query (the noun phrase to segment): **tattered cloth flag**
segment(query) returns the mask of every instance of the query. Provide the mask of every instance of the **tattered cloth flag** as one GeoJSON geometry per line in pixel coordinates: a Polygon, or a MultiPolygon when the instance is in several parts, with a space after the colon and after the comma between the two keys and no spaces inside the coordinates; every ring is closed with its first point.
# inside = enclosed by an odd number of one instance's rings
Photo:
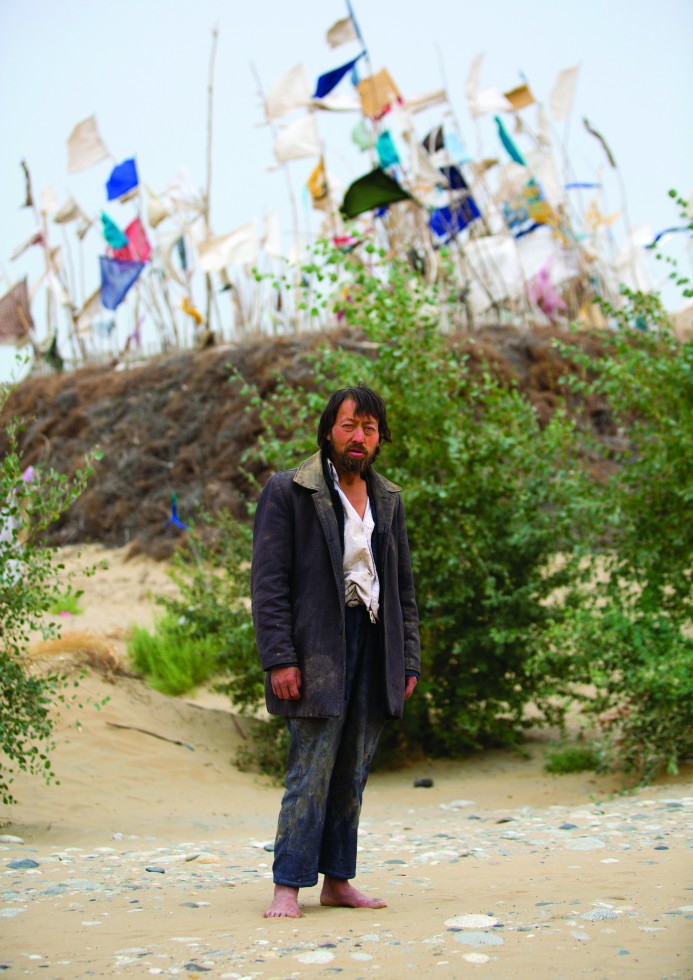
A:
{"type": "Polygon", "coordinates": [[[290,160],[314,156],[320,156],[321,150],[319,137],[316,125],[312,114],[307,114],[281,131],[274,144],[274,153],[278,162],[286,162],[290,160]]]}
{"type": "Polygon", "coordinates": [[[204,317],[191,302],[189,298],[186,295],[181,302],[181,310],[192,317],[198,326],[202,325],[204,322],[204,317]]]}
{"type": "Polygon", "coordinates": [[[372,76],[365,78],[358,82],[357,88],[361,99],[362,111],[364,115],[373,118],[379,118],[391,109],[393,103],[399,104],[402,100],[399,90],[387,70],[384,69],[372,76]]]}
{"type": "Polygon", "coordinates": [[[494,118],[497,125],[499,137],[503,145],[513,161],[523,166],[526,166],[526,161],[522,154],[508,133],[502,121],[499,116],[495,116],[494,118]]]}
{"type": "Polygon", "coordinates": [[[113,169],[106,184],[107,197],[109,201],[121,198],[122,197],[138,187],[139,181],[135,158],[129,158],[124,161],[113,169]]]}
{"type": "Polygon", "coordinates": [[[13,251],[10,256],[10,261],[14,261],[32,246],[35,245],[44,245],[45,241],[41,229],[37,229],[26,239],[18,246],[13,251]]]}
{"type": "Polygon", "coordinates": [[[528,85],[526,83],[512,89],[504,93],[504,98],[508,100],[514,110],[517,111],[530,105],[536,102],[528,85]]]}
{"type": "Polygon", "coordinates": [[[254,220],[224,236],[206,239],[198,244],[199,260],[200,269],[205,272],[219,271],[229,265],[249,264],[255,261],[257,256],[257,230],[256,221],[254,220]]]}
{"type": "Polygon", "coordinates": [[[67,141],[68,157],[68,163],[67,167],[68,173],[74,173],[87,168],[109,157],[109,151],[103,143],[99,134],[95,117],[91,116],[75,126],[67,141]]]}
{"type": "Polygon", "coordinates": [[[423,139],[421,144],[427,152],[431,155],[445,148],[443,124],[434,127],[423,139]]]}
{"type": "Polygon", "coordinates": [[[609,146],[603,136],[595,129],[591,125],[586,117],[583,117],[583,124],[586,130],[600,142],[606,154],[612,168],[617,169],[617,164],[609,146]]]}
{"type": "Polygon", "coordinates": [[[310,85],[308,77],[302,64],[297,64],[280,78],[271,88],[265,100],[265,116],[268,121],[284,117],[296,109],[306,107],[310,102],[311,96],[310,85]]]}
{"type": "Polygon", "coordinates": [[[377,168],[353,182],[346,191],[340,211],[347,218],[353,218],[364,212],[402,201],[412,199],[411,194],[389,175],[379,168],[377,168]]]}
{"type": "Polygon", "coordinates": [[[448,207],[437,209],[432,213],[429,224],[434,236],[435,244],[442,245],[452,240],[469,224],[480,217],[480,212],[473,198],[469,195],[460,201],[448,207]]]}
{"type": "Polygon", "coordinates": [[[129,245],[128,238],[114,221],[103,211],[101,217],[103,228],[103,234],[106,241],[111,248],[116,249],[126,248],[129,245]]]}
{"type": "Polygon", "coordinates": [[[352,71],[358,61],[365,54],[362,51],[358,56],[346,63],[319,76],[313,98],[318,99],[322,98],[329,94],[338,84],[346,74],[352,71]]]}
{"type": "Polygon", "coordinates": [[[128,261],[123,262],[104,256],[99,257],[101,272],[101,301],[104,308],[114,311],[121,304],[127,293],[137,280],[145,266],[143,262],[128,261]]]}
{"type": "Polygon", "coordinates": [[[384,130],[378,137],[376,143],[376,150],[380,165],[384,170],[399,163],[400,159],[392,136],[389,130],[384,130]]]}
{"type": "Polygon", "coordinates": [[[335,48],[352,40],[358,40],[358,36],[353,22],[350,16],[336,21],[328,31],[326,35],[326,41],[331,48],[335,48]]]}
{"type": "Polygon", "coordinates": [[[323,160],[322,157],[308,178],[307,184],[312,200],[313,206],[321,209],[327,200],[328,196],[328,188],[323,160]]]}
{"type": "Polygon", "coordinates": [[[20,347],[29,340],[28,333],[33,327],[33,322],[31,316],[26,277],[15,284],[0,300],[0,344],[14,344],[20,347]]]}
{"type": "Polygon", "coordinates": [[[125,234],[127,241],[127,245],[121,248],[115,249],[112,256],[120,262],[131,261],[147,262],[150,258],[152,249],[145,230],[140,218],[136,217],[125,229],[125,234]]]}
{"type": "Polygon", "coordinates": [[[575,66],[561,71],[557,77],[550,94],[549,101],[550,110],[554,119],[558,121],[567,121],[571,113],[577,81],[579,66],[575,66]]]}

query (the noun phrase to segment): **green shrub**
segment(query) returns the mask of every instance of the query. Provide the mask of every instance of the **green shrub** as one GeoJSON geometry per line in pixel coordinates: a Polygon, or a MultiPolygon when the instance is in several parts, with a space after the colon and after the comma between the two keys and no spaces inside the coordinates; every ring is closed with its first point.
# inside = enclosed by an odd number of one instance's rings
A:
{"type": "Polygon", "coordinates": [[[384,395],[395,442],[384,447],[379,465],[388,477],[403,486],[421,624],[422,676],[414,698],[407,704],[403,725],[394,726],[382,740],[381,757],[415,753],[453,755],[479,745],[515,743],[525,723],[525,706],[533,700],[553,719],[553,678],[532,673],[529,666],[543,644],[546,630],[564,616],[563,607],[548,601],[555,589],[569,585],[578,568],[573,554],[586,479],[579,468],[572,425],[562,410],[542,429],[529,402],[516,390],[500,383],[482,361],[478,367],[439,327],[446,313],[437,289],[397,263],[385,263],[374,253],[372,268],[331,252],[304,271],[333,291],[336,280],[344,284],[342,310],[346,323],[362,333],[365,353],[329,345],[309,362],[309,390],[278,380],[275,392],[263,395],[247,390],[252,404],[262,418],[265,429],[249,457],[274,469],[292,466],[314,450],[318,417],[330,390],[363,381],[384,395]],[[551,561],[558,551],[570,556],[562,563],[551,561]]]}
{"type": "MultiPolygon", "coordinates": [[[[0,768],[0,798],[5,805],[17,802],[10,787],[18,770],[40,776],[48,782],[54,779],[49,755],[51,748],[55,706],[69,700],[66,693],[72,682],[57,673],[47,676],[33,673],[26,656],[31,633],[40,630],[45,638],[58,636],[58,627],[44,627],[43,618],[57,594],[64,589],[64,566],[56,560],[56,552],[45,544],[45,531],[79,496],[92,472],[91,459],[100,457],[98,453],[87,459],[85,469],[77,471],[72,481],[52,470],[36,469],[33,480],[25,482],[22,475],[25,468],[16,446],[21,423],[15,418],[3,430],[4,454],[0,462],[0,750],[2,757],[0,768]]],[[[0,414],[5,405],[12,386],[4,384],[0,386],[0,414]]]]}
{"type": "Polygon", "coordinates": [[[585,771],[593,771],[599,768],[600,763],[599,754],[596,748],[590,743],[578,743],[554,746],[547,751],[544,766],[544,771],[554,774],[566,774],[585,771]]]}
{"type": "Polygon", "coordinates": [[[213,675],[217,668],[217,647],[213,638],[202,638],[189,636],[178,622],[168,617],[164,617],[156,623],[153,633],[142,627],[134,627],[127,645],[128,653],[135,669],[145,675],[151,686],[165,694],[175,696],[192,690],[213,675]]]}
{"type": "Polygon", "coordinates": [[[593,516],[588,583],[572,596],[572,610],[535,666],[539,672],[563,673],[567,695],[578,695],[583,685],[590,685],[595,692],[583,705],[599,726],[605,758],[613,766],[625,768],[641,780],[649,780],[661,769],[676,773],[680,760],[693,755],[693,457],[693,342],[682,343],[669,335],[654,299],[627,292],[623,312],[613,315],[620,329],[603,337],[604,355],[596,360],[574,350],[568,352],[582,369],[583,379],[572,384],[581,392],[605,398],[628,439],[626,447],[609,449],[612,458],[620,464],[608,482],[592,485],[590,504],[593,516]],[[626,328],[636,319],[657,328],[646,333],[626,328]]]}
{"type": "Polygon", "coordinates": [[[73,615],[79,615],[84,611],[79,605],[79,600],[83,593],[82,590],[72,591],[71,586],[65,591],[55,595],[47,611],[53,615],[60,615],[66,613],[73,615]]]}

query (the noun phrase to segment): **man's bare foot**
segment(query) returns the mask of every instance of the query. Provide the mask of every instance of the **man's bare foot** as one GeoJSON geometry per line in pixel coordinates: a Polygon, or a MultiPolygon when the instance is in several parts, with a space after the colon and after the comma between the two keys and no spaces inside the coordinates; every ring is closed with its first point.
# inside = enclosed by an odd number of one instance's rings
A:
{"type": "Polygon", "coordinates": [[[386,903],[380,898],[370,898],[352,886],[349,881],[325,876],[319,902],[324,906],[356,908],[367,908],[376,909],[386,907],[386,903]]]}
{"type": "Polygon", "coordinates": [[[303,915],[298,906],[298,889],[292,887],[280,885],[275,885],[274,895],[272,903],[264,913],[264,917],[284,917],[297,918],[303,915]]]}

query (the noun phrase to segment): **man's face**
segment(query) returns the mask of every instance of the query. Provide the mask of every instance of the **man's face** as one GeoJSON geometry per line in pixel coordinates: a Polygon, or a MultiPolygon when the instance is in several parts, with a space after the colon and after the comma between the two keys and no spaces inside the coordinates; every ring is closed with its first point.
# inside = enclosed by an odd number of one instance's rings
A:
{"type": "Polygon", "coordinates": [[[345,399],[340,406],[332,429],[328,437],[331,458],[338,471],[363,474],[376,457],[379,444],[379,430],[378,421],[370,416],[357,416],[355,402],[351,399],[345,399]]]}

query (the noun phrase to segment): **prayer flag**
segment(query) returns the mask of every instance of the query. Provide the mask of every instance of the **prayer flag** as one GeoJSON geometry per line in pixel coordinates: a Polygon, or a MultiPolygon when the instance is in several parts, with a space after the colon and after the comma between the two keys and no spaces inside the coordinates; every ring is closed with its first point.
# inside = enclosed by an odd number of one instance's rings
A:
{"type": "Polygon", "coordinates": [[[19,347],[28,341],[28,333],[33,327],[28,296],[27,281],[26,277],[15,284],[0,300],[0,344],[14,344],[19,347]]]}
{"type": "Polygon", "coordinates": [[[105,212],[101,212],[101,217],[104,237],[109,246],[114,249],[120,249],[128,246],[128,240],[124,233],[112,219],[105,213],[105,212]]]}
{"type": "Polygon", "coordinates": [[[147,221],[152,228],[156,228],[164,219],[170,215],[170,211],[160,196],[156,194],[147,186],[148,199],[147,206],[147,221]]]}
{"type": "Polygon", "coordinates": [[[76,329],[78,334],[87,334],[91,332],[93,321],[102,311],[101,297],[99,288],[87,299],[78,313],[75,322],[76,329]]]}
{"type": "Polygon", "coordinates": [[[354,127],[351,135],[352,141],[361,151],[365,151],[371,148],[374,144],[374,136],[366,120],[362,118],[354,127]]]}
{"type": "Polygon", "coordinates": [[[376,150],[381,168],[386,169],[399,163],[400,158],[395,145],[391,134],[389,130],[384,130],[378,137],[376,143],[376,150]]]}
{"type": "Polygon", "coordinates": [[[353,182],[346,191],[341,208],[341,213],[347,218],[353,218],[362,213],[397,202],[411,199],[409,192],[380,168],[377,168],[353,182]]]}
{"type": "Polygon", "coordinates": [[[327,95],[334,89],[344,76],[352,70],[358,61],[363,55],[362,51],[357,57],[341,66],[321,75],[318,79],[315,91],[313,98],[318,99],[322,98],[327,95]]]}
{"type": "Polygon", "coordinates": [[[525,167],[526,163],[524,158],[505,128],[503,123],[499,116],[494,116],[497,125],[499,138],[513,161],[525,167]]]}
{"type": "Polygon", "coordinates": [[[561,71],[558,75],[550,94],[549,101],[550,111],[556,121],[567,121],[571,112],[577,80],[579,65],[561,71]]]}
{"type": "Polygon", "coordinates": [[[435,244],[440,245],[445,244],[453,239],[470,223],[480,217],[480,213],[476,204],[470,194],[451,206],[434,210],[431,216],[429,224],[434,236],[435,244]]]}
{"type": "Polygon", "coordinates": [[[373,118],[379,118],[389,110],[392,104],[401,102],[401,96],[397,87],[386,69],[382,69],[381,71],[372,76],[362,79],[357,86],[361,100],[363,115],[373,118]]]}
{"type": "Polygon", "coordinates": [[[204,318],[197,308],[192,304],[186,295],[181,302],[181,310],[192,317],[198,326],[202,325],[204,322],[204,318]]]}
{"type": "Polygon", "coordinates": [[[198,244],[200,270],[207,272],[219,271],[227,266],[252,263],[256,260],[257,252],[257,234],[256,223],[254,220],[226,235],[207,239],[198,244]]]}
{"type": "Polygon", "coordinates": [[[276,211],[272,211],[265,214],[264,221],[264,233],[261,244],[266,253],[275,258],[281,258],[283,255],[278,215],[276,211]]]}
{"type": "Polygon", "coordinates": [[[358,40],[358,36],[351,17],[347,17],[336,21],[328,31],[326,35],[326,39],[328,44],[332,49],[353,40],[358,40]]]}
{"type": "Polygon", "coordinates": [[[432,154],[441,150],[445,147],[443,126],[442,124],[437,126],[426,135],[422,141],[422,145],[429,154],[432,154]]]}
{"type": "Polygon", "coordinates": [[[27,239],[14,249],[10,256],[10,261],[14,261],[32,246],[45,244],[42,231],[37,228],[27,239]]]}
{"type": "Polygon", "coordinates": [[[503,94],[505,99],[509,102],[514,110],[517,111],[534,103],[535,99],[528,85],[522,84],[503,94]]]}
{"type": "Polygon", "coordinates": [[[312,114],[307,114],[282,130],[276,140],[274,146],[275,157],[280,162],[314,156],[320,156],[321,150],[317,128],[312,114]]]}
{"type": "Polygon", "coordinates": [[[144,228],[139,217],[137,217],[125,228],[125,234],[128,244],[121,248],[114,250],[113,257],[120,261],[138,261],[145,262],[149,260],[151,256],[151,247],[144,228]]]}
{"type": "Polygon", "coordinates": [[[105,256],[100,256],[101,278],[101,301],[104,308],[114,311],[121,304],[127,293],[137,280],[144,267],[144,263],[133,261],[121,262],[105,256]]]}
{"type": "Polygon", "coordinates": [[[271,88],[265,100],[265,115],[267,120],[282,118],[296,109],[306,107],[310,102],[311,97],[310,84],[304,68],[302,64],[297,64],[280,78],[271,88]]]}
{"type": "Polygon", "coordinates": [[[308,178],[307,184],[312,200],[314,206],[319,207],[325,203],[328,195],[328,189],[323,159],[322,157],[308,178]]]}
{"type": "Polygon", "coordinates": [[[83,170],[108,157],[109,152],[103,143],[99,134],[95,117],[91,116],[75,126],[67,141],[68,155],[68,173],[73,173],[83,170]]]}
{"type": "Polygon", "coordinates": [[[139,183],[135,158],[129,158],[124,161],[113,169],[109,178],[106,184],[107,198],[109,201],[120,198],[137,187],[139,183]]]}
{"type": "Polygon", "coordinates": [[[59,210],[59,206],[56,191],[51,185],[41,190],[40,197],[39,208],[40,212],[48,216],[52,216],[59,210]]]}
{"type": "Polygon", "coordinates": [[[53,222],[60,224],[65,224],[80,219],[86,219],[79,205],[71,195],[66,201],[53,215],[53,222]]]}
{"type": "Polygon", "coordinates": [[[405,101],[407,109],[413,113],[417,113],[429,108],[445,103],[447,100],[447,93],[445,89],[440,89],[431,92],[425,93],[412,97],[407,97],[405,101]]]}
{"type": "Polygon", "coordinates": [[[610,149],[603,136],[591,126],[587,118],[583,118],[583,123],[587,131],[597,139],[601,144],[606,154],[610,164],[616,170],[617,165],[610,149]]]}

